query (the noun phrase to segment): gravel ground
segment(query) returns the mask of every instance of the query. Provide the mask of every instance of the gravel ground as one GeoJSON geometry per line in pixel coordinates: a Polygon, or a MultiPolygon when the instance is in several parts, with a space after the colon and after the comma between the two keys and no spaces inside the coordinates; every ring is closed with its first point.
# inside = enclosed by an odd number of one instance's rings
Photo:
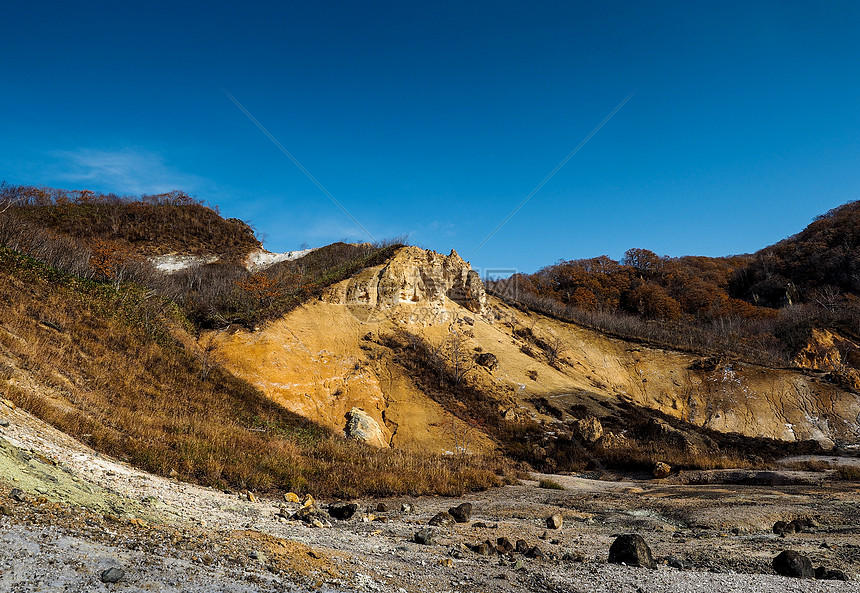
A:
{"type": "Polygon", "coordinates": [[[579,591],[646,592],[723,591],[852,591],[860,590],[857,581],[848,582],[790,579],[774,575],[769,562],[783,549],[795,549],[810,557],[814,564],[842,570],[856,580],[860,556],[857,488],[842,484],[758,485],[690,485],[681,481],[634,480],[604,481],[571,476],[551,476],[564,490],[538,489],[537,480],[458,498],[429,497],[358,501],[361,510],[349,521],[331,521],[332,527],[316,528],[277,516],[298,510],[298,504],[272,500],[251,501],[246,493],[225,493],[147,474],[97,453],[17,409],[0,404],[0,420],[9,421],[0,431],[0,591],[45,591],[429,591],[579,591]],[[653,570],[607,564],[607,551],[617,533],[639,532],[648,541],[659,567],[653,570]],[[475,508],[470,522],[436,529],[437,543],[427,546],[412,542],[412,537],[432,516],[466,500],[475,508]],[[544,559],[477,554],[468,546],[501,537],[524,540],[543,551],[544,559]],[[775,521],[811,516],[819,525],[810,532],[779,538],[770,529],[775,521]],[[101,574],[112,566],[125,571],[119,583],[102,583],[101,574]],[[562,513],[565,525],[556,531],[545,528],[547,516],[562,513]],[[13,489],[21,489],[23,502],[11,497],[13,489]],[[380,501],[393,510],[377,511],[380,501]],[[413,510],[400,511],[404,502],[413,510]]]}

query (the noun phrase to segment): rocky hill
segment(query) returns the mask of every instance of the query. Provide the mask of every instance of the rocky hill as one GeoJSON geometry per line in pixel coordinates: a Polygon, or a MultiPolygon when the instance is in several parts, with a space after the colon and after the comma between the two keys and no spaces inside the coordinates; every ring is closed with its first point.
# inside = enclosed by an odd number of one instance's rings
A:
{"type": "MultiPolygon", "coordinates": [[[[259,257],[259,245],[245,226],[178,194],[134,199],[4,186],[5,209],[0,234],[6,247],[3,289],[8,301],[27,314],[2,326],[11,337],[3,342],[11,399],[75,435],[87,435],[107,451],[136,458],[148,469],[208,482],[261,482],[277,490],[323,474],[314,450],[325,439],[346,466],[355,459],[346,436],[365,441],[381,456],[390,449],[432,456],[468,453],[495,460],[474,465],[524,463],[549,472],[605,465],[642,469],[664,460],[677,467],[704,468],[762,464],[791,448],[798,452],[859,442],[860,386],[856,340],[833,327],[810,330],[790,361],[777,365],[767,356],[742,356],[719,341],[699,345],[687,326],[639,318],[638,334],[610,331],[568,313],[588,311],[568,303],[562,311],[492,286],[489,293],[476,272],[453,250],[448,256],[403,245],[336,244],[283,257],[259,257]],[[270,452],[300,443],[294,468],[241,469],[254,446],[242,431],[260,428],[270,452]],[[160,270],[147,261],[164,256],[197,259],[179,269],[160,270]],[[139,445],[158,433],[166,446],[141,455],[139,445]],[[46,330],[69,342],[62,355],[43,338],[46,330]],[[216,426],[235,427],[244,444],[219,432],[216,426]],[[145,391],[151,403],[144,413],[136,403],[145,391]],[[166,421],[158,414],[177,408],[176,420],[166,421]],[[215,413],[195,416],[222,399],[215,413]],[[173,433],[189,443],[172,448],[173,433]],[[184,397],[176,396],[182,383],[192,386],[184,397]],[[172,361],[167,367],[150,364],[154,358],[172,361]],[[229,463],[216,461],[231,450],[229,463]]],[[[633,249],[622,263],[599,259],[556,267],[528,280],[534,284],[548,280],[556,296],[563,280],[577,303],[589,295],[628,304],[636,293],[640,307],[666,307],[667,286],[689,286],[697,274],[703,283],[686,297],[729,285],[750,258],[671,260],[633,249]]],[[[719,293],[711,324],[739,324],[729,312],[766,309],[719,293]]],[[[759,354],[769,343],[726,330],[721,337],[759,354]]],[[[793,320],[802,304],[762,317],[761,322],[793,320]]],[[[409,481],[384,485],[390,490],[449,487],[409,481]]],[[[494,483],[501,479],[477,472],[474,485],[494,483]]],[[[359,476],[348,489],[363,489],[359,476]]]]}

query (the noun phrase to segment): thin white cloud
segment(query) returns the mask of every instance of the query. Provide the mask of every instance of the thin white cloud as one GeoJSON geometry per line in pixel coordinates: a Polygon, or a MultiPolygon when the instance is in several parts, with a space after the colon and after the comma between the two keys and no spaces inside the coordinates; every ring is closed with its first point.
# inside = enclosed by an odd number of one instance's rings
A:
{"type": "Polygon", "coordinates": [[[84,148],[66,151],[54,151],[50,154],[56,159],[54,177],[80,186],[89,184],[102,191],[110,191],[122,194],[156,194],[178,189],[192,193],[212,183],[200,177],[183,173],[170,167],[159,154],[147,150],[126,148],[117,150],[103,150],[84,148]]]}

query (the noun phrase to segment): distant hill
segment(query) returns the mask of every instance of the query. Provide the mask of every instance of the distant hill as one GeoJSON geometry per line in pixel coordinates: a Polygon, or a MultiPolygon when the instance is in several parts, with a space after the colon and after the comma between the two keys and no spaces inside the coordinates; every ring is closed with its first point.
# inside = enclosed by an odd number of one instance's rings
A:
{"type": "Polygon", "coordinates": [[[523,274],[489,285],[490,292],[522,306],[626,337],[704,353],[727,354],[766,364],[789,364],[798,351],[806,346],[814,327],[831,328],[856,339],[860,330],[860,202],[851,202],[818,217],[802,232],[752,254],[717,258],[698,256],[671,258],[642,248],[629,249],[619,262],[606,256],[559,262],[530,275],[523,274]]]}
{"type": "Polygon", "coordinates": [[[238,219],[225,219],[214,209],[180,191],[162,194],[128,197],[84,191],[73,191],[27,186],[13,186],[4,184],[0,189],[0,204],[9,204],[8,216],[14,216],[56,233],[64,235],[89,243],[98,240],[113,242],[144,256],[159,255],[176,252],[194,255],[215,255],[239,258],[262,246],[249,225],[238,219]]]}

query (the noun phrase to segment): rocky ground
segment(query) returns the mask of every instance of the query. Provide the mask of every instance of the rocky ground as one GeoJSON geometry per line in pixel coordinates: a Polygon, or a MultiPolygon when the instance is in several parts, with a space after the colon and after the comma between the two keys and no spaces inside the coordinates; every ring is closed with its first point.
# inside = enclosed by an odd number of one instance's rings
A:
{"type": "MultiPolygon", "coordinates": [[[[359,510],[347,521],[317,515],[322,528],[290,517],[303,506],[301,501],[258,499],[253,493],[216,491],[146,474],[95,452],[7,404],[0,405],[0,591],[437,591],[648,591],[857,591],[860,562],[860,526],[856,517],[860,495],[855,485],[829,481],[829,474],[790,471],[734,473],[730,485],[723,476],[692,473],[661,480],[612,476],[534,476],[534,481],[457,498],[427,497],[356,501],[359,510]],[[852,582],[794,579],[775,575],[771,559],[788,548],[808,556],[814,565],[843,571],[852,582]],[[618,533],[635,533],[643,535],[657,562],[656,570],[607,563],[610,546],[618,533]],[[468,522],[428,527],[431,518],[465,501],[473,506],[468,522]],[[811,519],[802,533],[773,534],[774,522],[811,519]],[[433,544],[415,543],[415,533],[431,528],[433,544]],[[522,550],[498,554],[500,537],[522,550]],[[539,488],[539,479],[553,479],[562,489],[539,488]],[[562,515],[561,528],[547,528],[547,517],[562,515]]],[[[324,509],[332,501],[316,501],[324,509]]]]}

